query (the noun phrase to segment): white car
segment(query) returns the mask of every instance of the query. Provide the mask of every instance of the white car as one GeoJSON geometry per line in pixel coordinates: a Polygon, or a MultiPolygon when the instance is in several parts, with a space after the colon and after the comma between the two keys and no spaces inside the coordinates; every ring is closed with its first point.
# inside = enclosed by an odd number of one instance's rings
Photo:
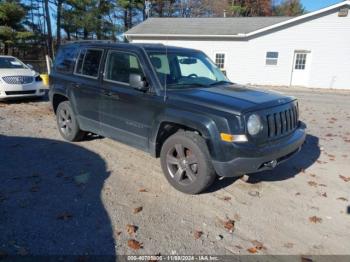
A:
{"type": "Polygon", "coordinates": [[[0,56],[0,100],[4,100],[8,98],[29,97],[40,97],[45,95],[45,87],[41,78],[38,73],[31,69],[30,66],[26,65],[21,61],[14,57],[10,56],[0,56]]]}

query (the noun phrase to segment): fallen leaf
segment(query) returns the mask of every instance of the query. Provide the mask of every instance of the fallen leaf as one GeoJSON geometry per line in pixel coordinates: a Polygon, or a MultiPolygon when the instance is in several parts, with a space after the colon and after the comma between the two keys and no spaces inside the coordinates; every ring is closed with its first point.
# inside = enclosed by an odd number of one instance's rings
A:
{"type": "Polygon", "coordinates": [[[142,188],[138,190],[140,191],[138,192],[148,192],[148,190],[144,188],[142,188]]]}
{"type": "Polygon", "coordinates": [[[249,191],[248,194],[253,197],[259,197],[260,195],[261,194],[257,191],[249,191]]]}
{"type": "Polygon", "coordinates": [[[133,235],[132,234],[136,233],[136,232],[138,228],[137,226],[128,224],[126,227],[127,228],[127,232],[129,235],[133,235]]]}
{"type": "Polygon", "coordinates": [[[289,248],[293,248],[294,246],[294,244],[289,242],[287,243],[286,244],[285,242],[284,247],[289,248]]]}
{"type": "Polygon", "coordinates": [[[315,224],[317,223],[321,223],[322,222],[322,218],[315,216],[311,216],[313,217],[309,217],[309,221],[312,223],[316,223],[315,224]]]}
{"type": "Polygon", "coordinates": [[[325,192],[320,195],[326,198],[328,197],[328,196],[326,192],[325,192]]]}
{"type": "Polygon", "coordinates": [[[314,261],[310,258],[305,257],[301,257],[301,262],[312,262],[314,261]]]}
{"type": "Polygon", "coordinates": [[[135,250],[139,250],[139,249],[143,248],[143,243],[141,243],[133,239],[129,239],[131,240],[128,240],[128,246],[131,248],[135,250]]]}
{"type": "Polygon", "coordinates": [[[254,247],[252,247],[246,250],[250,253],[254,253],[253,254],[257,253],[257,249],[254,247]]]}
{"type": "Polygon", "coordinates": [[[316,187],[317,187],[318,184],[314,181],[308,181],[309,186],[316,187]]]}
{"type": "Polygon", "coordinates": [[[224,201],[230,201],[232,198],[228,196],[224,196],[226,197],[218,198],[224,201]]]}
{"type": "Polygon", "coordinates": [[[323,184],[317,184],[322,187],[327,187],[327,185],[323,184]]]}
{"type": "Polygon", "coordinates": [[[138,208],[134,208],[133,213],[135,214],[141,212],[143,209],[143,207],[136,207],[138,208]]]}
{"type": "Polygon", "coordinates": [[[342,175],[339,175],[339,176],[343,181],[348,182],[350,181],[350,177],[346,177],[342,175]]]}
{"type": "Polygon", "coordinates": [[[57,219],[63,220],[65,221],[73,217],[72,216],[70,213],[69,213],[65,211],[66,212],[60,213],[62,214],[57,215],[57,219]]]}
{"type": "Polygon", "coordinates": [[[340,197],[336,199],[339,200],[343,201],[348,202],[348,199],[343,197],[340,197]]]}
{"type": "Polygon", "coordinates": [[[119,236],[123,233],[120,231],[116,231],[116,235],[119,236]]]}
{"type": "Polygon", "coordinates": [[[243,249],[243,247],[239,245],[236,245],[234,246],[238,249],[243,249]]]}
{"type": "Polygon", "coordinates": [[[197,231],[194,231],[194,237],[196,240],[200,238],[202,238],[200,237],[204,234],[203,233],[202,231],[195,230],[197,231]]]}
{"type": "Polygon", "coordinates": [[[299,192],[295,193],[295,196],[300,196],[301,194],[302,193],[299,192]]]}
{"type": "Polygon", "coordinates": [[[266,249],[267,248],[263,245],[264,244],[259,241],[255,240],[254,240],[250,242],[255,246],[255,248],[258,250],[266,249]]]}
{"type": "Polygon", "coordinates": [[[228,221],[224,221],[224,228],[227,229],[231,234],[234,230],[235,221],[231,220],[226,220],[228,221]]]}

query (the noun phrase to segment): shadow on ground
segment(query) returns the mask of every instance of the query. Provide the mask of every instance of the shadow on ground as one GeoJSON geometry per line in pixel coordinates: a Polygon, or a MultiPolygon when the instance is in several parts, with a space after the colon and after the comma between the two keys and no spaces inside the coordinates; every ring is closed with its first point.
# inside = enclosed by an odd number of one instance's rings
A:
{"type": "Polygon", "coordinates": [[[69,143],[53,140],[24,137],[12,137],[0,135],[0,249],[9,254],[30,253],[28,254],[43,255],[53,254],[60,255],[102,255],[115,255],[115,242],[113,236],[111,222],[101,200],[101,191],[105,181],[109,175],[104,161],[96,154],[81,147],[69,143]]]}
{"type": "MultiPolygon", "coordinates": [[[[319,138],[312,135],[307,135],[306,140],[300,152],[272,170],[248,175],[248,179],[247,183],[255,184],[264,181],[280,181],[289,179],[294,177],[299,174],[301,170],[305,170],[314,164],[320,156],[319,138]]],[[[225,178],[218,181],[209,189],[209,192],[213,192],[229,186],[236,182],[238,178],[225,178]]]]}

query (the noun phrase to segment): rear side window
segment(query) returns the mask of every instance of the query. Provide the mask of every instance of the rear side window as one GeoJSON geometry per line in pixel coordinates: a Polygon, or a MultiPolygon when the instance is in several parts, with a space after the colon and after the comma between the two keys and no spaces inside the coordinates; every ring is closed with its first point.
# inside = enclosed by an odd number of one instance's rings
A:
{"type": "Polygon", "coordinates": [[[55,59],[54,67],[55,71],[62,73],[71,73],[73,70],[75,62],[75,58],[77,53],[77,48],[73,46],[69,46],[71,47],[61,47],[55,59]]]}
{"type": "Polygon", "coordinates": [[[81,75],[89,77],[97,78],[98,76],[101,60],[103,54],[103,50],[97,49],[82,49],[77,60],[77,66],[76,64],[75,74],[81,75]]]}

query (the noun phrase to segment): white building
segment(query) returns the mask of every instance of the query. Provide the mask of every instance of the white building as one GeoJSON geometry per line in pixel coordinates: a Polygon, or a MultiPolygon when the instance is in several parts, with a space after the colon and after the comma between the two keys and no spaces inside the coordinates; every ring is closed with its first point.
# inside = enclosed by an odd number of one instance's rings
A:
{"type": "Polygon", "coordinates": [[[226,18],[151,18],[133,28],[124,34],[130,42],[162,43],[169,45],[192,48],[204,51],[208,55],[226,72],[230,80],[237,83],[246,84],[296,86],[302,86],[320,88],[327,88],[350,89],[350,16],[349,11],[350,1],[345,1],[338,4],[310,13],[297,17],[276,17],[226,18]]]}

